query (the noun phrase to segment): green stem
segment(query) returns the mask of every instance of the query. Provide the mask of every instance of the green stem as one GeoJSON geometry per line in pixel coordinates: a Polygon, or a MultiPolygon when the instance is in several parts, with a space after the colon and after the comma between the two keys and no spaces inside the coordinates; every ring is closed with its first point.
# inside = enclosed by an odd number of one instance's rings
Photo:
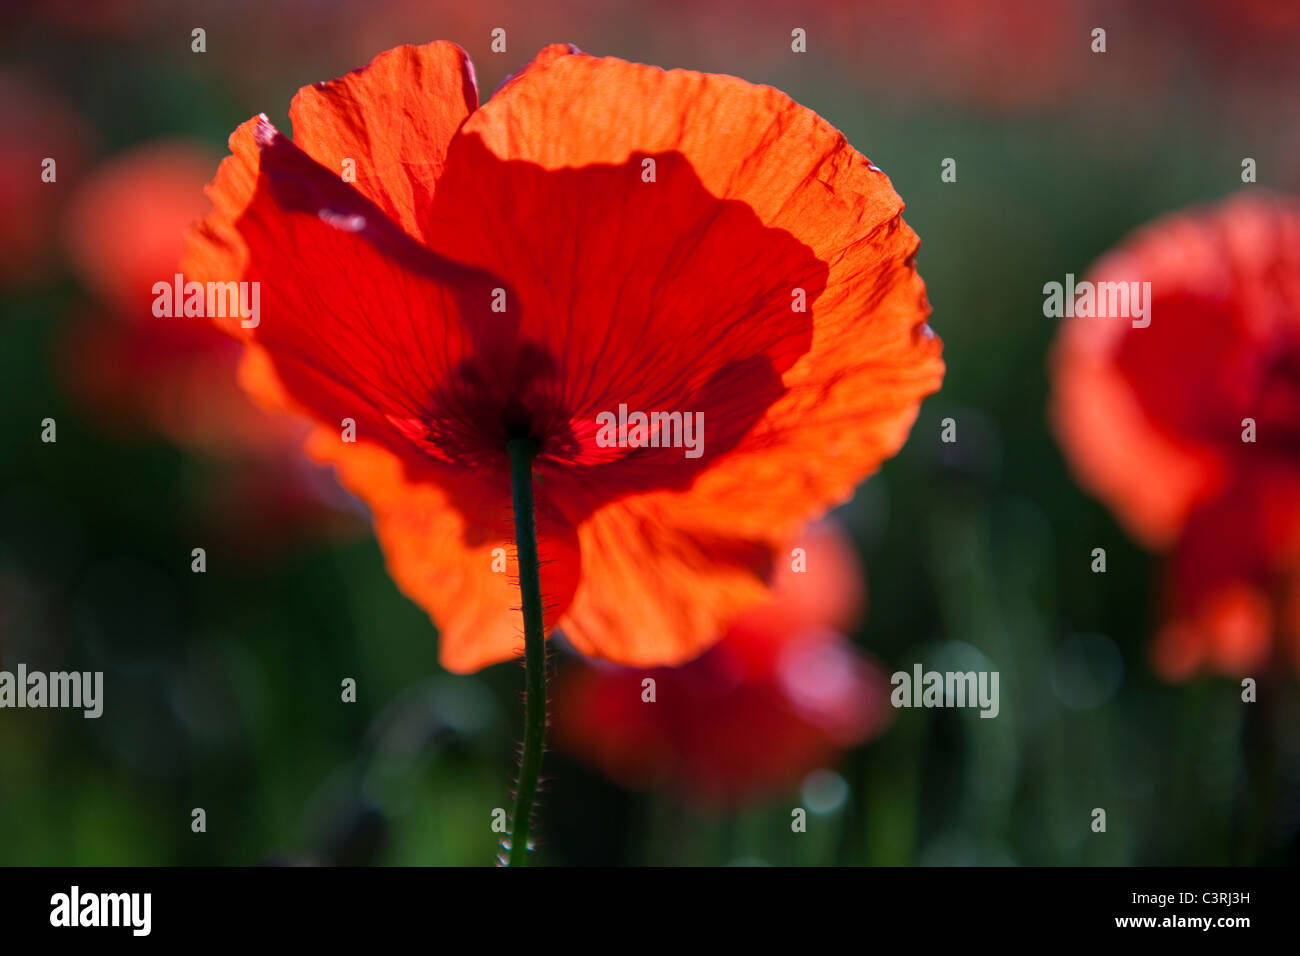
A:
{"type": "Polygon", "coordinates": [[[532,464],[537,445],[526,439],[512,439],[507,444],[510,466],[514,520],[525,636],[525,729],[512,824],[509,866],[527,865],[533,809],[540,775],[547,721],[545,640],[532,478],[532,464]]]}

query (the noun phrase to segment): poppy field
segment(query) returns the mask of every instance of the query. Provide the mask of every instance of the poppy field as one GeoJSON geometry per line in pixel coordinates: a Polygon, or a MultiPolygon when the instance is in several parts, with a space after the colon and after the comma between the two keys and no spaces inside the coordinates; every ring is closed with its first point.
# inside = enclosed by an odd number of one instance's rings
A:
{"type": "MultiPolygon", "coordinates": [[[[1300,12],[1286,0],[1125,4],[1108,0],[597,3],[59,0],[0,9],[0,803],[0,866],[1280,866],[1300,860],[1300,12]]],[[[75,885],[56,925],[79,925],[75,885]]]]}

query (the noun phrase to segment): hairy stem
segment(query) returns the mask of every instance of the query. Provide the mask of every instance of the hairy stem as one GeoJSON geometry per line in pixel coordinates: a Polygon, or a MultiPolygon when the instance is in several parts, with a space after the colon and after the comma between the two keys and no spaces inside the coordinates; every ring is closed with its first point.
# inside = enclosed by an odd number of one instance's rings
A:
{"type": "Polygon", "coordinates": [[[527,865],[529,851],[529,837],[543,754],[547,721],[545,639],[533,491],[532,466],[537,446],[529,439],[512,439],[507,443],[510,465],[514,520],[525,636],[525,729],[512,824],[509,858],[509,866],[527,865]]]}

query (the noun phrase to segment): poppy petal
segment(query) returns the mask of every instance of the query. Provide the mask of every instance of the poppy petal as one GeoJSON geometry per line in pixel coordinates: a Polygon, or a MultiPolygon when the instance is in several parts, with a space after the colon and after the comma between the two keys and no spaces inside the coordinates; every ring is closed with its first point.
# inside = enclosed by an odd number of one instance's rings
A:
{"type": "MultiPolygon", "coordinates": [[[[419,425],[442,414],[428,409],[440,392],[454,391],[458,356],[491,348],[471,341],[484,325],[463,319],[475,296],[485,310],[496,280],[437,257],[395,226],[374,204],[291,145],[263,119],[251,121],[233,139],[239,152],[225,163],[212,192],[226,203],[203,227],[211,241],[186,263],[188,275],[209,277],[240,262],[239,278],[262,283],[261,316],[255,328],[243,329],[235,318],[225,323],[247,342],[240,380],[266,405],[303,411],[328,426],[317,430],[310,445],[316,458],[335,465],[344,484],[372,505],[378,533],[398,587],[429,611],[442,629],[441,656],[448,669],[470,670],[515,656],[520,647],[517,578],[491,569],[494,548],[514,549],[505,454],[473,480],[417,447],[419,425]],[[336,429],[350,420],[360,440],[344,443],[336,429]],[[256,161],[260,172],[248,190],[247,164],[256,161]]],[[[575,533],[544,493],[539,491],[537,521],[545,571],[543,588],[549,629],[568,606],[580,568],[575,533]]]]}
{"type": "Polygon", "coordinates": [[[748,353],[780,380],[761,390],[762,374],[730,375],[732,405],[709,404],[704,423],[727,441],[703,469],[662,454],[643,462],[642,474],[557,469],[558,496],[582,528],[588,571],[564,630],[585,653],[639,662],[684,660],[701,650],[735,612],[762,594],[754,588],[770,570],[771,553],[810,518],[839,502],[905,440],[921,397],[937,388],[942,375],[940,344],[923,324],[929,307],[913,262],[918,239],[901,219],[902,205],[887,179],[825,122],[776,91],[729,78],[661,69],[553,50],[516,77],[467,121],[448,153],[447,188],[431,209],[427,232],[435,246],[454,237],[458,257],[518,280],[526,333],[551,343],[572,369],[563,379],[635,409],[699,408],[708,374],[718,371],[721,354],[748,353]],[[609,504],[608,488],[652,492],[656,483],[676,496],[609,504]],[[505,234],[471,235],[466,224],[506,218],[514,224],[505,234]],[[659,548],[635,544],[650,525],[653,513],[659,548]],[[688,544],[702,535],[715,550],[707,561],[688,544]],[[809,312],[793,312],[792,292],[803,285],[809,312]],[[613,539],[639,552],[635,562],[609,550],[613,539]],[[641,180],[646,159],[656,159],[654,183],[641,180]],[[603,121],[575,128],[574,115],[601,116],[603,121]],[[714,211],[701,223],[687,217],[699,208],[714,211]],[[737,302],[744,307],[713,337],[737,302]],[[658,572],[679,586],[655,583],[658,572]]]}
{"type": "Polygon", "coordinates": [[[581,653],[630,665],[676,664],[691,659],[717,640],[723,626],[739,608],[754,604],[768,595],[764,582],[771,576],[771,553],[765,541],[748,541],[720,530],[682,524],[672,515],[673,502],[666,496],[644,494],[602,509],[580,524],[579,533],[585,573],[562,627],[567,638],[581,653]]]}
{"type": "MultiPolygon", "coordinates": [[[[494,495],[479,495],[480,507],[466,515],[462,505],[477,498],[468,487],[453,496],[445,487],[480,482],[475,476],[459,477],[448,468],[435,475],[421,470],[413,471],[385,449],[371,442],[343,443],[336,432],[319,427],[308,441],[308,452],[319,462],[333,464],[343,485],[370,504],[378,538],[394,581],[409,598],[428,611],[439,630],[439,660],[447,670],[464,673],[522,655],[524,644],[513,520],[507,503],[494,495]]],[[[546,633],[550,633],[570,604],[582,567],[576,532],[570,525],[553,519],[554,509],[540,506],[536,517],[546,633]]]]}
{"type": "MultiPolygon", "coordinates": [[[[693,482],[707,509],[727,501],[727,512],[750,532],[788,538],[811,516],[846,498],[860,481],[903,444],[922,397],[936,389],[942,376],[941,345],[924,324],[928,306],[913,260],[919,240],[901,219],[902,203],[886,178],[825,121],[779,92],[725,76],[674,71],[550,49],[469,118],[448,153],[448,180],[459,177],[458,153],[486,154],[550,171],[554,182],[572,170],[617,169],[620,193],[598,204],[519,209],[531,195],[505,176],[468,198],[465,189],[452,190],[431,208],[428,232],[436,245],[454,224],[459,257],[513,279],[523,295],[539,290],[523,308],[525,324],[565,342],[586,380],[603,369],[600,385],[610,395],[690,397],[668,379],[699,353],[696,369],[709,367],[711,335],[723,332],[729,349],[752,347],[781,377],[781,395],[761,394],[746,413],[743,438],[693,482]],[[710,246],[709,223],[691,224],[681,217],[700,197],[686,186],[688,180],[716,199],[734,241],[710,246]],[[512,230],[475,241],[462,224],[514,211],[512,230]],[[665,222],[684,230],[682,245],[646,250],[644,238],[668,232],[665,222]],[[646,159],[669,157],[668,178],[644,184],[639,175],[646,159]],[[722,323],[724,303],[742,303],[757,321],[722,323]],[[739,220],[726,203],[740,203],[759,226],[734,239],[739,220]],[[646,272],[655,278],[649,308],[634,293],[646,272]],[[712,281],[708,292],[681,277],[694,265],[712,281]],[[792,313],[793,291],[806,285],[808,315],[792,313]],[[673,363],[655,361],[664,341],[678,344],[673,363]],[[632,314],[619,296],[624,290],[641,311],[632,314]],[[600,116],[600,122],[574,124],[573,116],[600,116]],[[641,200],[663,186],[657,206],[641,200]]],[[[738,419],[735,411],[718,409],[716,427],[738,419]]]]}
{"type": "MultiPolygon", "coordinates": [[[[264,117],[251,117],[234,130],[228,139],[231,154],[221,161],[216,176],[204,191],[212,203],[212,209],[208,216],[193,225],[185,234],[181,268],[188,278],[198,282],[238,280],[242,278],[248,261],[247,249],[235,224],[251,202],[258,183],[260,156],[254,133],[264,117]]],[[[236,338],[247,338],[238,316],[209,317],[216,326],[236,338]]]]}
{"type": "Polygon", "coordinates": [[[295,144],[324,167],[341,174],[350,160],[356,188],[412,237],[420,238],[416,212],[430,203],[442,171],[447,146],[463,121],[477,108],[477,92],[472,65],[464,50],[452,42],[436,42],[418,46],[404,45],[380,54],[367,66],[336,79],[302,88],[292,100],[289,113],[295,144]]]}
{"type": "MultiPolygon", "coordinates": [[[[225,281],[235,277],[261,285],[261,315],[254,326],[243,329],[237,319],[215,320],[265,351],[280,381],[278,390],[323,421],[338,422],[346,416],[365,426],[364,436],[382,442],[399,455],[420,456],[421,431],[427,422],[456,417],[441,405],[457,393],[460,364],[466,355],[491,353],[480,314],[488,309],[491,289],[502,281],[437,256],[403,232],[365,197],[305,155],[261,118],[252,126],[252,148],[258,150],[259,178],[231,229],[235,237],[221,249],[238,244],[242,272],[216,277],[225,281]]],[[[234,257],[186,260],[187,273],[211,279],[213,268],[229,268],[234,257]]],[[[214,191],[222,195],[222,174],[214,191]]]]}

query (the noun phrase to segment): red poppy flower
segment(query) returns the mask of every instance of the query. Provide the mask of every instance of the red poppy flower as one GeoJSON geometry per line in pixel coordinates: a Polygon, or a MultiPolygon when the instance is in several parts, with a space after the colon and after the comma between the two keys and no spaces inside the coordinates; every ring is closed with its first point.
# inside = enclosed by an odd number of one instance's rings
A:
{"type": "Polygon", "coordinates": [[[527,436],[540,448],[533,464],[547,633],[560,624],[580,652],[625,663],[656,664],[690,659],[718,638],[723,622],[764,596],[774,550],[811,518],[838,502],[904,442],[920,401],[941,379],[940,345],[924,323],[929,307],[913,262],[918,241],[887,178],[820,118],[776,91],[728,77],[659,69],[550,46],[479,108],[470,64],[459,46],[435,43],[389,50],[359,72],[300,90],[290,107],[293,143],[261,116],[242,124],[209,192],[215,210],[192,234],[186,270],[191,280],[260,282],[260,317],[214,320],[246,343],[245,384],[263,399],[297,409],[319,423],[309,445],[372,510],[391,574],[440,626],[443,665],[462,672],[516,656],[522,645],[506,442],[527,436]],[[602,444],[599,415],[632,410],[702,414],[708,436],[696,458],[681,448],[602,444]],[[355,443],[344,439],[343,420],[355,422],[355,443]]]}
{"type": "Polygon", "coordinates": [[[775,582],[771,602],[746,611],[711,650],[679,668],[637,669],[605,665],[579,666],[561,672],[553,694],[557,743],[628,786],[667,785],[705,802],[732,802],[795,784],[809,771],[825,765],[839,752],[879,733],[890,715],[888,675],[840,633],[857,625],[863,606],[862,572],[851,547],[834,525],[823,523],[813,526],[798,544],[807,554],[807,571],[795,574],[784,565],[775,582]],[[647,678],[654,681],[654,701],[645,700],[647,678]]]}
{"type": "Polygon", "coordinates": [[[1171,216],[1149,226],[1098,263],[1089,278],[1096,281],[1150,281],[1150,326],[1135,328],[1130,318],[1073,318],[1063,329],[1055,357],[1054,424],[1064,448],[1085,487],[1106,502],[1139,541],[1155,549],[1175,551],[1169,574],[1168,620],[1156,639],[1154,660],[1161,674],[1176,680],[1203,668],[1238,675],[1265,664],[1273,654],[1300,657],[1300,362],[1300,202],[1242,195],[1215,208],[1171,216]]]}

